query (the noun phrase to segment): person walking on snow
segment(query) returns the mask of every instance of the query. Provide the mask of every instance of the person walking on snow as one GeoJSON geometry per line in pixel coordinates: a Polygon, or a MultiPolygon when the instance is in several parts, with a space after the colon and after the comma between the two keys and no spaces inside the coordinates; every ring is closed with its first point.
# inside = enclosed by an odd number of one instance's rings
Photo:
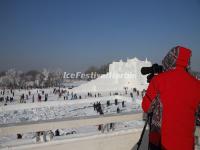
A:
{"type": "Polygon", "coordinates": [[[160,101],[162,107],[161,130],[160,134],[161,138],[161,148],[159,149],[166,150],[194,150],[194,141],[195,119],[195,113],[199,103],[200,103],[200,83],[197,79],[190,75],[187,69],[190,63],[191,50],[187,48],[179,46],[176,46],[169,52],[162,62],[164,69],[169,69],[169,70],[154,76],[149,85],[146,93],[143,99],[142,103],[142,107],[144,112],[148,112],[151,107],[151,105],[158,97],[160,101]]]}

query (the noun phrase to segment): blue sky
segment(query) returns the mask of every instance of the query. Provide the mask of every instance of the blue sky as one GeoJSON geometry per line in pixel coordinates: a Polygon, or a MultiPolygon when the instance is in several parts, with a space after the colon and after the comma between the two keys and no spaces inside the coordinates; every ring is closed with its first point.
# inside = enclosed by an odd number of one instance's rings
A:
{"type": "Polygon", "coordinates": [[[86,70],[91,65],[99,66],[116,60],[136,57],[143,59],[147,58],[154,62],[160,62],[169,49],[177,45],[181,45],[191,48],[193,52],[192,61],[192,69],[200,71],[200,0],[0,0],[0,70],[5,70],[9,68],[14,68],[22,70],[26,70],[47,68],[50,69],[61,68],[65,71],[69,72],[86,70]]]}

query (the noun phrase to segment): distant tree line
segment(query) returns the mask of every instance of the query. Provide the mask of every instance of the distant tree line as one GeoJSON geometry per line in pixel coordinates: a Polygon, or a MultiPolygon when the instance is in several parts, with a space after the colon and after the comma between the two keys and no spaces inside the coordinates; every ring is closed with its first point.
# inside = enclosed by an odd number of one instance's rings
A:
{"type": "Polygon", "coordinates": [[[8,69],[10,70],[0,72],[0,87],[11,88],[34,88],[38,87],[39,88],[46,87],[61,86],[61,84],[63,80],[63,72],[59,69],[56,70],[51,72],[46,69],[44,69],[41,71],[35,70],[31,70],[26,72],[18,71],[14,69],[8,69]]]}
{"type": "Polygon", "coordinates": [[[103,65],[99,67],[92,66],[88,68],[85,72],[87,74],[89,74],[93,72],[94,73],[95,72],[99,74],[107,74],[105,73],[109,72],[109,65],[110,63],[103,65]]]}
{"type": "MultiPolygon", "coordinates": [[[[10,70],[0,72],[0,87],[11,88],[35,88],[52,87],[57,86],[55,87],[60,87],[64,81],[63,76],[64,74],[62,70],[60,69],[58,69],[54,71],[50,71],[46,69],[41,70],[43,71],[34,70],[26,71],[26,72],[15,70],[17,69],[8,69],[10,70]]],[[[89,74],[93,72],[93,73],[102,74],[106,74],[109,70],[109,64],[108,64],[98,67],[92,66],[88,68],[85,72],[85,73],[89,74]]],[[[80,80],[82,79],[77,79],[80,80]]]]}
{"type": "MultiPolygon", "coordinates": [[[[0,87],[11,88],[34,88],[53,87],[60,87],[64,81],[63,76],[63,71],[60,69],[58,69],[54,71],[50,71],[46,69],[44,69],[41,71],[35,70],[31,70],[26,72],[20,71],[13,69],[9,69],[9,70],[0,72],[0,87]]],[[[88,68],[85,72],[87,74],[93,73],[102,74],[107,74],[105,73],[109,72],[109,62],[108,64],[98,67],[92,66],[88,68]]],[[[197,78],[200,79],[200,73],[195,71],[191,71],[190,73],[197,78]]],[[[82,79],[77,79],[80,80],[82,79]]]]}

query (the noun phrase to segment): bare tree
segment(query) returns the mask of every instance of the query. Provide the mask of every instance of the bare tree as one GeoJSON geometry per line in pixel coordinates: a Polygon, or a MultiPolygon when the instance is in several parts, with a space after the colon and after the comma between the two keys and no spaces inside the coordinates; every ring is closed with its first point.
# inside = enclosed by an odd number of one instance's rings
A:
{"type": "Polygon", "coordinates": [[[61,84],[63,81],[63,73],[61,69],[59,68],[55,70],[57,71],[54,72],[56,85],[57,87],[58,85],[60,90],[61,84]]]}

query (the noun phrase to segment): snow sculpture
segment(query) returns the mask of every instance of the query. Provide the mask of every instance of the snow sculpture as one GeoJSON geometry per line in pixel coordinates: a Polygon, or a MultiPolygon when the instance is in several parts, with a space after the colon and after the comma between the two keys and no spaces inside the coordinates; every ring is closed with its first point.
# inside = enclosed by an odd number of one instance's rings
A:
{"type": "Polygon", "coordinates": [[[140,71],[142,67],[149,67],[152,65],[151,62],[146,59],[145,61],[142,61],[136,58],[136,57],[132,59],[127,59],[126,63],[121,60],[118,62],[114,62],[109,65],[109,72],[96,79],[90,81],[90,82],[80,85],[80,86],[73,89],[74,92],[92,92],[111,91],[120,91],[124,90],[125,87],[129,89],[130,88],[136,88],[141,91],[144,89],[146,89],[148,85],[147,81],[146,76],[141,75],[141,73],[140,71]]]}

